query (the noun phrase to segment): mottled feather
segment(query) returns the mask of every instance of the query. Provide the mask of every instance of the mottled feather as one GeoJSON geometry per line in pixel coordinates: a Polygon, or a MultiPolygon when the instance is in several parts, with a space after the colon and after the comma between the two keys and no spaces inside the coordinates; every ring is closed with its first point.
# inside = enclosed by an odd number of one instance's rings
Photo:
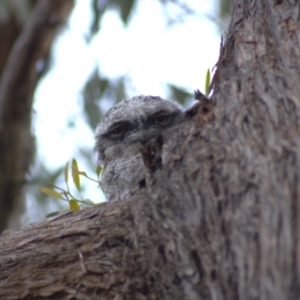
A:
{"type": "Polygon", "coordinates": [[[167,131],[182,122],[183,113],[179,105],[172,101],[153,96],[145,96],[141,95],[121,102],[109,110],[104,116],[97,128],[96,133],[96,143],[95,148],[98,158],[98,163],[102,164],[103,170],[101,181],[101,185],[108,201],[114,201],[123,200],[134,194],[140,187],[144,185],[145,175],[147,169],[143,160],[141,149],[145,144],[155,140],[160,134],[165,140],[167,137],[167,131]]]}

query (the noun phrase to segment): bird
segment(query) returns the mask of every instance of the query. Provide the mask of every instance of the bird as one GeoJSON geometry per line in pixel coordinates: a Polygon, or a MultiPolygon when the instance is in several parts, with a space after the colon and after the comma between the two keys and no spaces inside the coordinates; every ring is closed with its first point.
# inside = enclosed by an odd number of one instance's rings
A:
{"type": "Polygon", "coordinates": [[[105,195],[107,201],[111,202],[115,201],[124,200],[135,194],[144,184],[147,167],[143,158],[142,150],[145,145],[155,141],[159,136],[164,139],[168,138],[170,129],[180,124],[183,119],[183,111],[179,104],[170,100],[163,99],[157,96],[146,95],[140,95],[129,99],[121,101],[110,109],[103,117],[96,129],[96,141],[94,149],[97,155],[97,162],[102,168],[101,181],[100,185],[105,195]]]}

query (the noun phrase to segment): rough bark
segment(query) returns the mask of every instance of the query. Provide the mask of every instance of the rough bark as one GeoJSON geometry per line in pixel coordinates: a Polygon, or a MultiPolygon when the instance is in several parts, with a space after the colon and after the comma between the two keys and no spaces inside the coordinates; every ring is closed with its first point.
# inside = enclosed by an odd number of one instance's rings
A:
{"type": "MultiPolygon", "coordinates": [[[[24,27],[20,35],[13,46],[5,66],[3,70],[0,85],[0,198],[0,232],[6,227],[10,216],[14,208],[21,205],[22,189],[25,183],[25,176],[28,171],[34,152],[34,139],[31,133],[31,121],[33,94],[39,77],[39,72],[38,63],[43,63],[47,56],[54,38],[58,30],[65,21],[73,6],[73,0],[67,0],[63,1],[55,0],[41,0],[36,5],[30,18],[24,27]]],[[[2,70],[6,47],[0,50],[3,50],[1,70],[2,70]]],[[[11,47],[12,41],[8,41],[7,48],[11,47]]],[[[12,33],[16,34],[16,30],[12,33]]]]}
{"type": "Polygon", "coordinates": [[[300,275],[299,257],[300,143],[299,119],[300,115],[300,47],[299,4],[291,1],[232,1],[232,21],[217,66],[217,71],[214,81],[214,98],[211,104],[204,102],[186,113],[186,120],[157,151],[154,161],[159,161],[157,168],[150,171],[145,181],[146,185],[135,197],[122,202],[110,203],[64,216],[19,230],[6,231],[0,238],[0,299],[226,299],[300,299],[300,275]]]}

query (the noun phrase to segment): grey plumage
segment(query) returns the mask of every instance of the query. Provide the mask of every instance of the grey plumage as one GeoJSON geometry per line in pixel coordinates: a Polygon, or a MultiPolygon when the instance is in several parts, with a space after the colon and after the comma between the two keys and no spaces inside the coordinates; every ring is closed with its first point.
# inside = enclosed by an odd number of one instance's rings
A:
{"type": "Polygon", "coordinates": [[[108,201],[112,201],[123,200],[134,194],[140,187],[141,182],[145,177],[146,168],[141,153],[141,147],[150,141],[161,135],[165,138],[169,129],[179,124],[182,120],[183,113],[180,107],[174,102],[157,97],[141,95],[121,102],[109,110],[105,115],[98,126],[96,132],[96,142],[95,151],[97,152],[98,162],[103,166],[103,171],[101,181],[101,185],[108,201]]]}

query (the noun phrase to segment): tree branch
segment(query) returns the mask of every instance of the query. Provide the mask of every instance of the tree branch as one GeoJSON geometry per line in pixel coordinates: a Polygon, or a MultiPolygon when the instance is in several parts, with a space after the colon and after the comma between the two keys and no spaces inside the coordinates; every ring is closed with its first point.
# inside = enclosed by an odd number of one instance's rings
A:
{"type": "Polygon", "coordinates": [[[24,28],[20,36],[15,43],[3,72],[0,84],[0,162],[1,166],[0,173],[0,232],[6,227],[10,215],[14,207],[19,203],[22,192],[22,188],[25,182],[25,175],[28,170],[34,154],[34,140],[31,134],[31,118],[33,95],[38,79],[38,73],[37,62],[43,62],[50,50],[51,45],[58,30],[64,23],[74,4],[74,0],[67,0],[63,1],[55,0],[39,0],[30,18],[24,28]]]}
{"type": "Polygon", "coordinates": [[[300,264],[299,260],[300,222],[300,87],[299,82],[300,66],[299,35],[300,29],[299,6],[297,2],[287,2],[235,0],[232,4],[233,18],[219,60],[213,102],[217,106],[211,107],[208,100],[198,104],[186,113],[186,121],[170,133],[169,139],[163,142],[158,154],[162,156],[145,179],[145,185],[134,197],[122,202],[110,203],[78,212],[71,213],[53,220],[18,230],[7,231],[0,238],[0,298],[7,299],[83,299],[87,298],[112,299],[294,299],[300,299],[300,264]]]}

